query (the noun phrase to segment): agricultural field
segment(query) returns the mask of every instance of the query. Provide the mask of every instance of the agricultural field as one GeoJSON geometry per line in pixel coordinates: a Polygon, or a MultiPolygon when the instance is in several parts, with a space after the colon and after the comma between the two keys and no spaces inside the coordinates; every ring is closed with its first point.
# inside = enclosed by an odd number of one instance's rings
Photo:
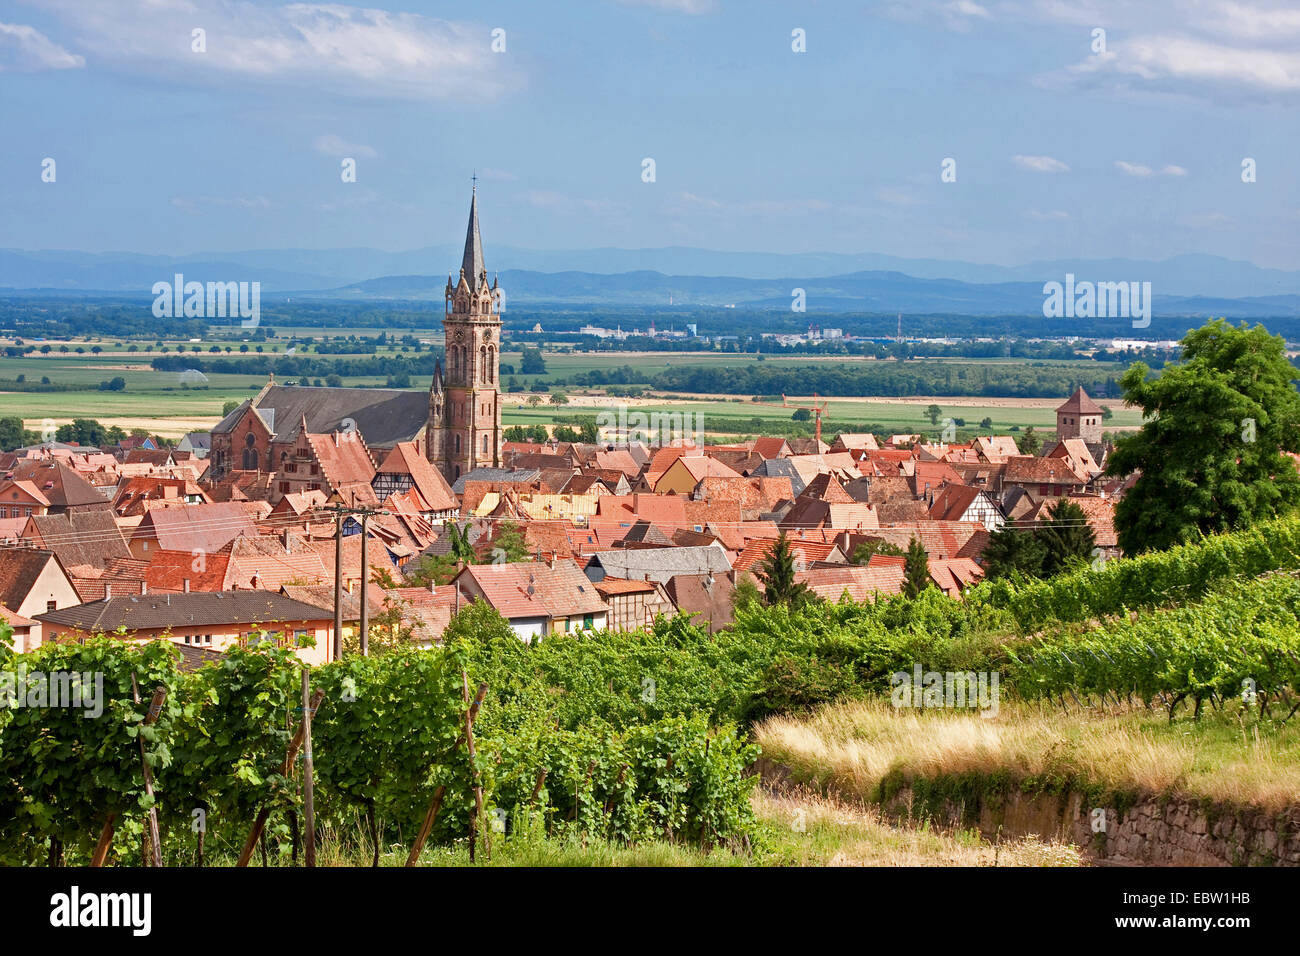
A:
{"type": "MultiPolygon", "coordinates": [[[[171,439],[216,423],[226,402],[247,399],[266,383],[267,375],[155,370],[149,363],[162,355],[174,357],[180,349],[199,360],[258,357],[258,347],[268,363],[292,349],[297,357],[345,360],[419,355],[408,346],[391,344],[373,351],[319,355],[312,344],[292,337],[325,338],[321,329],[277,329],[275,338],[265,342],[231,340],[228,333],[199,342],[163,338],[164,353],[156,342],[92,338],[38,343],[42,350],[22,357],[0,356],[0,417],[21,416],[27,428],[38,431],[48,418],[57,426],[78,418],[92,418],[128,429],[142,428],[171,439]],[[12,386],[21,378],[31,387],[47,379],[52,387],[72,387],[67,391],[19,390],[12,386]],[[118,391],[99,390],[100,383],[121,377],[125,386],[118,391]]],[[[703,432],[713,438],[772,433],[790,425],[793,410],[755,403],[752,396],[690,395],[675,393],[669,398],[611,399],[603,388],[576,388],[564,383],[576,375],[626,365],[650,375],[672,368],[701,367],[729,368],[758,361],[752,356],[699,353],[583,353],[545,352],[545,375],[502,374],[502,385],[517,384],[526,391],[504,394],[504,425],[550,425],[571,415],[592,413],[621,401],[642,411],[697,414],[703,432]],[[570,400],[563,408],[550,405],[545,392],[540,407],[529,406],[528,399],[537,384],[562,392],[570,400]]],[[[944,417],[963,418],[962,434],[974,433],[983,419],[991,418],[993,432],[1034,429],[1041,434],[1055,428],[1054,409],[1061,399],[980,398],[933,396],[878,398],[830,398],[822,430],[829,439],[839,430],[873,425],[886,432],[935,432],[925,413],[930,404],[940,405],[944,417]]],[[[1113,400],[1102,400],[1114,412],[1106,427],[1117,431],[1139,427],[1140,413],[1113,400]]],[[[777,368],[832,361],[831,357],[766,358],[762,364],[777,368]]],[[[995,369],[1013,360],[946,360],[955,367],[995,369]]],[[[342,376],[345,386],[386,386],[384,376],[342,376]]],[[[1099,363],[1044,363],[1096,375],[1099,363]]],[[[520,367],[521,352],[502,352],[502,365],[520,367]]],[[[416,338],[434,341],[434,330],[415,330],[416,338]]],[[[428,380],[412,376],[411,389],[425,389],[428,380]]],[[[789,396],[792,404],[811,403],[812,396],[789,396]]],[[[833,358],[836,363],[868,363],[876,360],[833,358]]],[[[330,337],[357,332],[329,329],[330,337]]],[[[320,375],[302,379],[316,385],[320,375]]]]}

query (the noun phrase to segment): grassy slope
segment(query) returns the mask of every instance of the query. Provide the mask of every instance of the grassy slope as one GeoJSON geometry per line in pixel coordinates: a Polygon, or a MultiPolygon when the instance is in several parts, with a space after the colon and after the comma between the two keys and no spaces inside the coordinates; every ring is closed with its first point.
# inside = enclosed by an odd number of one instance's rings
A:
{"type": "Polygon", "coordinates": [[[898,710],[879,699],[830,705],[807,718],[777,717],[755,728],[755,737],[767,758],[793,768],[796,778],[869,801],[879,800],[887,777],[934,780],[964,776],[1044,787],[1100,790],[1139,795],[1177,794],[1275,810],[1294,803],[1300,788],[1300,720],[1287,723],[1264,719],[1234,703],[1219,713],[1207,710],[1198,723],[1184,717],[1170,723],[1164,713],[1143,710],[1099,712],[1003,702],[998,716],[986,719],[970,712],[898,710]]]}

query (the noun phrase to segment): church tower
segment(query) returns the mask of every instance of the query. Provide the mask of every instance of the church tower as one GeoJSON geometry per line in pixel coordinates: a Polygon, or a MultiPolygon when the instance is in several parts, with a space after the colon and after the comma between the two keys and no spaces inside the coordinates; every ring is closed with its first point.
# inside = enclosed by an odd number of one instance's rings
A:
{"type": "Polygon", "coordinates": [[[445,290],[444,344],[446,364],[436,367],[430,393],[430,413],[427,428],[427,457],[438,468],[450,484],[475,467],[501,467],[502,426],[498,370],[501,328],[498,285],[494,279],[489,287],[484,261],[474,187],[460,276],[455,282],[450,275],[445,290]]]}

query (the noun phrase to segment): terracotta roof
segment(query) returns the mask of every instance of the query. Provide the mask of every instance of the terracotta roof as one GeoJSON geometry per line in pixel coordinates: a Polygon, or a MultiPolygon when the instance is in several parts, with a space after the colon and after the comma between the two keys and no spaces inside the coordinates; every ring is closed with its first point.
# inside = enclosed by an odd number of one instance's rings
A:
{"type": "Polygon", "coordinates": [[[593,584],[572,561],[559,561],[554,568],[539,562],[526,562],[467,566],[457,577],[455,583],[467,575],[484,595],[488,603],[509,620],[524,618],[550,618],[590,613],[607,610],[593,584]]]}
{"type": "Polygon", "coordinates": [[[321,434],[308,432],[307,440],[320,465],[323,476],[335,490],[340,491],[358,485],[370,486],[376,471],[376,467],[364,440],[359,432],[321,434]]]}
{"type": "Polygon", "coordinates": [[[790,448],[785,438],[766,436],[757,438],[753,442],[751,451],[765,459],[784,457],[790,453],[790,448]]]}
{"type": "Polygon", "coordinates": [[[1036,484],[1081,485],[1087,483],[1087,478],[1076,473],[1069,458],[1050,459],[1031,456],[1015,456],[1007,459],[1004,482],[1018,484],[1036,484]]]}
{"type": "MultiPolygon", "coordinates": [[[[836,550],[833,543],[788,539],[789,547],[798,567],[801,562],[805,567],[819,561],[827,561],[836,550]]],[[[769,557],[776,545],[778,539],[756,539],[749,542],[733,563],[734,570],[745,571],[754,569],[769,557]]]]}
{"type": "Polygon", "coordinates": [[[28,519],[21,535],[36,544],[54,551],[66,567],[81,566],[103,567],[108,560],[115,557],[131,557],[130,550],[110,509],[94,509],[55,515],[33,516],[28,519]]]}
{"type": "Polygon", "coordinates": [[[986,461],[997,463],[1004,462],[1007,458],[1021,455],[1012,436],[988,436],[975,438],[975,450],[986,461]]]}
{"type": "Polygon", "coordinates": [[[25,600],[40,575],[51,562],[58,563],[54,553],[48,550],[0,548],[0,603],[11,608],[16,608],[25,600]]]}
{"type": "Polygon", "coordinates": [[[0,481],[0,505],[7,504],[19,498],[9,489],[14,489],[33,502],[44,507],[50,506],[51,502],[30,480],[11,480],[9,481],[0,481]]]}
{"type": "Polygon", "coordinates": [[[980,489],[961,484],[946,484],[935,495],[927,515],[932,520],[960,521],[980,494],[980,489]]]}
{"type": "Polygon", "coordinates": [[[452,489],[440,472],[421,455],[414,442],[398,442],[384,459],[376,474],[396,474],[410,476],[424,506],[418,510],[430,512],[455,511],[458,506],[452,489]]]}
{"type": "Polygon", "coordinates": [[[655,585],[649,582],[641,580],[634,580],[606,577],[594,585],[598,592],[605,598],[617,595],[636,593],[651,593],[656,590],[655,585]]]}
{"type": "Polygon", "coordinates": [[[175,592],[184,592],[186,579],[191,591],[218,591],[226,589],[225,581],[230,558],[229,549],[205,555],[200,563],[190,550],[157,549],[152,551],[144,575],[150,591],[175,592]]]}
{"type": "Polygon", "coordinates": [[[951,596],[955,596],[965,589],[983,579],[984,571],[971,558],[953,558],[930,561],[928,565],[930,577],[940,589],[951,596]]]}
{"type": "Polygon", "coordinates": [[[51,507],[60,508],[96,505],[108,509],[108,501],[99,491],[77,472],[63,463],[47,459],[18,459],[0,478],[31,482],[49,502],[51,507]]]}
{"type": "Polygon", "coordinates": [[[874,433],[840,433],[831,447],[834,451],[863,449],[871,451],[880,448],[874,433]]]}
{"type": "Polygon", "coordinates": [[[156,541],[157,547],[169,550],[197,550],[209,553],[215,552],[242,534],[256,534],[257,511],[251,509],[252,503],[231,502],[192,505],[148,511],[131,536],[131,541],[142,540],[156,541]]]}
{"type": "Polygon", "coordinates": [[[1091,414],[1102,415],[1103,409],[1088,396],[1081,385],[1065,402],[1056,409],[1057,412],[1066,412],[1078,414],[1091,414]]]}
{"type": "Polygon", "coordinates": [[[816,595],[828,601],[837,602],[846,592],[851,600],[862,603],[873,600],[880,594],[900,594],[905,580],[905,573],[901,566],[892,565],[863,567],[849,565],[841,567],[818,567],[795,573],[795,582],[804,584],[816,595]]]}

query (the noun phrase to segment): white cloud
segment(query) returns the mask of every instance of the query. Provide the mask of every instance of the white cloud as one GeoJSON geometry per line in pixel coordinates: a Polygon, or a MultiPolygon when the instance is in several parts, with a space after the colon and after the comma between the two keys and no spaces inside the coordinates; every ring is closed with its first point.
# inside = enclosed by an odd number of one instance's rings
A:
{"type": "Polygon", "coordinates": [[[876,197],[879,201],[893,205],[909,206],[916,205],[919,201],[915,196],[906,190],[884,187],[876,191],[876,197]]]}
{"type": "Polygon", "coordinates": [[[1060,0],[1039,0],[1025,10],[1046,20],[1107,28],[1107,53],[1086,56],[1062,74],[1083,81],[1106,77],[1117,85],[1145,91],[1205,94],[1210,91],[1242,89],[1272,93],[1292,93],[1300,88],[1300,9],[1293,3],[1276,0],[1167,0],[1161,3],[1134,4],[1125,0],[1089,0],[1083,3],[1067,3],[1060,0]]]}
{"type": "Polygon", "coordinates": [[[313,144],[316,151],[328,156],[353,158],[358,157],[375,158],[379,155],[376,150],[369,146],[353,143],[333,134],[325,134],[316,138],[313,144]]]}
{"type": "Polygon", "coordinates": [[[1065,221],[1071,218],[1068,212],[1060,210],[1041,211],[1036,209],[1030,209],[1027,213],[1028,217],[1037,221],[1065,221]]]}
{"type": "Polygon", "coordinates": [[[258,195],[245,197],[179,196],[173,196],[170,200],[171,205],[191,215],[198,215],[204,206],[234,208],[253,210],[263,210],[271,208],[272,202],[265,196],[258,195]]]}
{"type": "Polygon", "coordinates": [[[1115,162],[1115,166],[1129,176],[1147,177],[1152,175],[1152,170],[1149,166],[1131,163],[1120,160],[1115,162]]]}
{"type": "Polygon", "coordinates": [[[44,34],[29,25],[0,23],[0,71],[9,70],[72,69],[85,67],[85,57],[72,53],[52,41],[44,34]]]}
{"type": "MultiPolygon", "coordinates": [[[[1138,177],[1149,177],[1157,174],[1157,171],[1148,165],[1128,162],[1119,159],[1114,165],[1127,175],[1138,177]]],[[[1159,175],[1180,177],[1187,175],[1187,170],[1180,166],[1168,164],[1158,170],[1159,175]]]]}
{"type": "Polygon", "coordinates": [[[1021,168],[1034,172],[1053,173],[1068,172],[1070,168],[1066,163],[1052,157],[1047,156],[1025,155],[1018,154],[1012,157],[1012,161],[1021,168]]]}
{"type": "Polygon", "coordinates": [[[617,202],[590,198],[574,197],[552,190],[527,190],[523,195],[524,200],[535,207],[566,214],[582,212],[598,215],[624,214],[628,210],[624,204],[617,202]]]}
{"type": "Polygon", "coordinates": [[[709,13],[716,9],[716,5],[713,0],[617,0],[621,5],[630,6],[646,6],[674,12],[679,12],[694,15],[709,13]]]}
{"type": "Polygon", "coordinates": [[[991,15],[987,9],[972,0],[953,0],[947,5],[947,9],[952,12],[964,16],[988,19],[991,15]]]}
{"type": "Polygon", "coordinates": [[[66,21],[80,46],[114,68],[197,83],[228,84],[233,76],[258,84],[287,83],[343,94],[411,99],[461,99],[478,102],[501,95],[519,82],[508,59],[491,53],[488,28],[409,14],[335,4],[297,3],[265,8],[243,0],[45,0],[45,5],[66,21]],[[193,29],[206,30],[206,53],[190,49],[193,29]]]}

